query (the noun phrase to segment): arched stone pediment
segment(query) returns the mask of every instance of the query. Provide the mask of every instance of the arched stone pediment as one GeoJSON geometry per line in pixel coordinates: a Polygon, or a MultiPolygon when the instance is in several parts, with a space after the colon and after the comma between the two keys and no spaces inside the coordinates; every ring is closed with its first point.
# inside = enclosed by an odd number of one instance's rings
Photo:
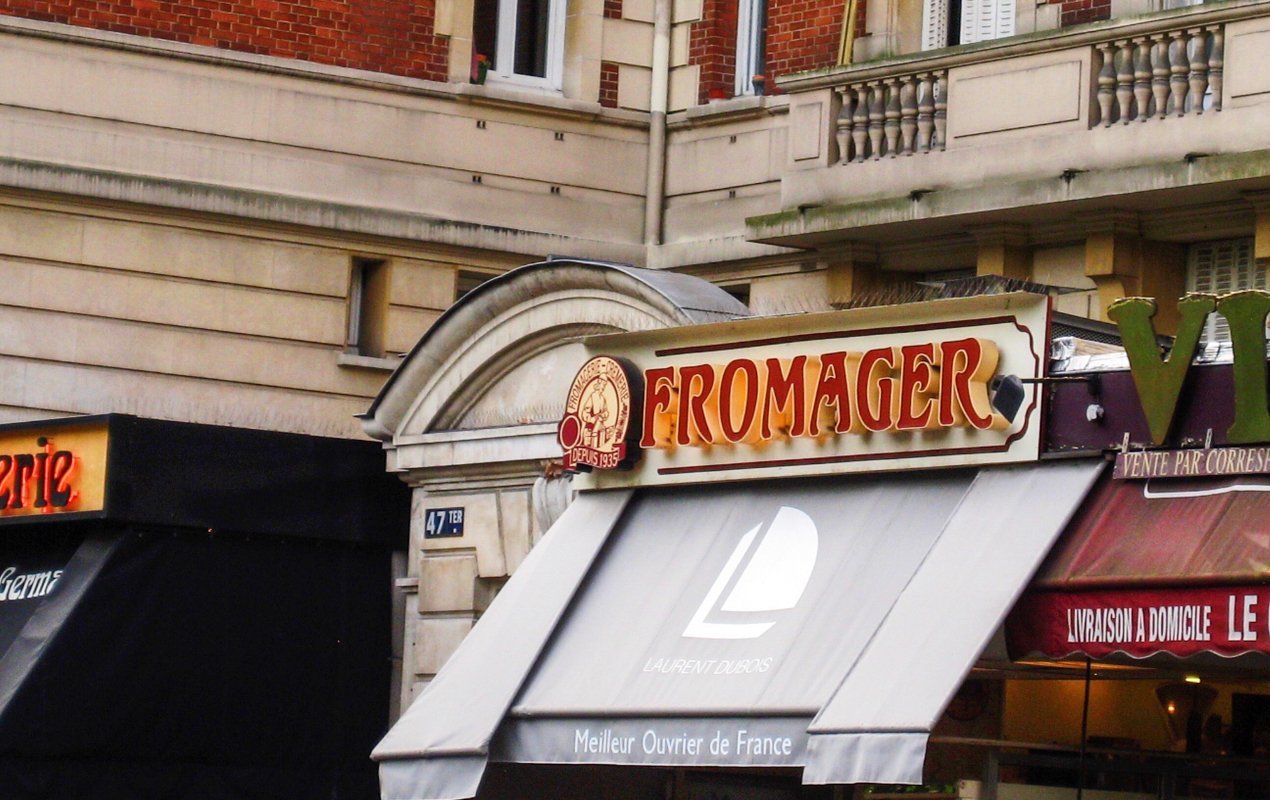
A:
{"type": "Polygon", "coordinates": [[[579,338],[595,334],[694,324],[748,316],[748,308],[717,287],[696,277],[598,262],[559,260],[524,266],[483,284],[454,305],[433,325],[394,373],[362,420],[367,433],[390,444],[398,469],[412,470],[557,456],[553,428],[562,411],[567,385],[586,357],[579,338]]]}

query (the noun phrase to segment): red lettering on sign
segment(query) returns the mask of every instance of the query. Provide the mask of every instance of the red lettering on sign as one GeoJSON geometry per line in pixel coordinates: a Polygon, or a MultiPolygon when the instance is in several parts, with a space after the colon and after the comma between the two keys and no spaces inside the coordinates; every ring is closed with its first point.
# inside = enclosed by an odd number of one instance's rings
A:
{"type": "Polygon", "coordinates": [[[758,391],[760,382],[759,369],[755,363],[747,359],[738,359],[730,362],[723,368],[720,380],[720,427],[725,438],[733,444],[751,439],[758,407],[758,391]],[[743,380],[742,388],[738,390],[736,382],[739,375],[743,380]],[[734,424],[736,416],[740,417],[739,424],[734,424]]]}

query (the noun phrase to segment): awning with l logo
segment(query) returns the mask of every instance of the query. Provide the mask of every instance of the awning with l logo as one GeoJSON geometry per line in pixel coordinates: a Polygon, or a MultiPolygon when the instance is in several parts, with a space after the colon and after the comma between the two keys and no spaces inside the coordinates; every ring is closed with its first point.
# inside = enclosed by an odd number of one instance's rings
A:
{"type": "Polygon", "coordinates": [[[488,762],[726,767],[802,767],[804,783],[920,782],[929,731],[1100,471],[1101,461],[1064,461],[1015,467],[710,486],[582,494],[534,550],[441,672],[375,750],[386,800],[474,798],[488,762]]]}

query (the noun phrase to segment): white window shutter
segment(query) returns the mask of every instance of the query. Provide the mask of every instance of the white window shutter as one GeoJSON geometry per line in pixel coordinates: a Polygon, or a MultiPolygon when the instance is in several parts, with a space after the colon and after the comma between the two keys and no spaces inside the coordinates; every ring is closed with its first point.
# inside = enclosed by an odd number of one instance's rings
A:
{"type": "MultiPolygon", "coordinates": [[[[1188,291],[1221,295],[1236,291],[1268,288],[1267,273],[1264,268],[1258,268],[1253,255],[1253,240],[1248,238],[1206,242],[1190,245],[1188,256],[1187,283],[1188,291]]],[[[1211,314],[1206,324],[1205,339],[1210,342],[1230,342],[1228,323],[1220,314],[1211,314]]]]}
{"type": "Polygon", "coordinates": [[[924,0],[922,27],[922,49],[927,50],[946,46],[948,41],[948,25],[950,4],[957,3],[961,9],[961,26],[959,32],[959,42],[963,44],[996,39],[1014,35],[1015,25],[1015,0],[924,0]]]}
{"type": "Polygon", "coordinates": [[[922,32],[922,50],[928,50],[943,47],[947,45],[947,23],[949,15],[949,0],[925,0],[923,9],[922,32]]]}
{"type": "Polygon", "coordinates": [[[960,41],[963,44],[992,40],[1014,35],[1015,19],[1015,0],[962,0],[962,11],[960,41]]]}

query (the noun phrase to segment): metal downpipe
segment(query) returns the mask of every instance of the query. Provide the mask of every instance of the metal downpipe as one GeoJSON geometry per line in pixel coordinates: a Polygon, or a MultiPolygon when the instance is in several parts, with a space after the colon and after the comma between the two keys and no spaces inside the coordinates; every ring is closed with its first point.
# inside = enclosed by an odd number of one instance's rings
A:
{"type": "Polygon", "coordinates": [[[665,186],[667,116],[671,50],[672,0],[654,0],[654,34],[650,96],[649,142],[647,167],[644,245],[661,245],[665,186]]]}

